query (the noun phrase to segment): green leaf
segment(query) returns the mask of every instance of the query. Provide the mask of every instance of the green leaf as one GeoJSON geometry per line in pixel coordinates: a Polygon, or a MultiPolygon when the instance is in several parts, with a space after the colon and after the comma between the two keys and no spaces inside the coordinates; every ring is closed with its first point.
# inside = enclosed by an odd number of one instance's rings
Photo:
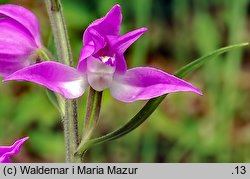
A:
{"type": "Polygon", "coordinates": [[[235,49],[246,46],[250,43],[239,43],[241,44],[237,44],[221,48],[216,50],[212,52],[207,55],[203,56],[192,62],[186,65],[176,72],[175,75],[176,76],[180,78],[184,78],[187,75],[193,71],[197,69],[206,63],[207,61],[212,59],[219,55],[224,54],[222,53],[228,52],[235,49]]]}
{"type": "Polygon", "coordinates": [[[65,103],[63,98],[59,95],[52,91],[48,89],[46,89],[46,93],[48,97],[51,102],[58,110],[63,117],[65,113],[65,103]]]}
{"type": "MultiPolygon", "coordinates": [[[[94,145],[113,140],[117,139],[121,137],[135,129],[139,126],[152,114],[167,95],[166,93],[165,95],[155,98],[149,100],[144,106],[134,117],[121,127],[118,129],[112,132],[100,137],[83,142],[80,144],[77,150],[76,155],[83,155],[88,148],[94,145]]],[[[188,64],[176,72],[175,76],[182,78],[184,77],[193,71],[196,70],[208,61],[219,55],[244,46],[248,45],[248,43],[242,43],[234,45],[233,45],[221,48],[216,50],[212,52],[207,55],[203,56],[192,62],[188,64]]]]}
{"type": "Polygon", "coordinates": [[[142,124],[155,110],[165,97],[166,95],[162,96],[160,96],[160,97],[149,100],[145,106],[129,121],[123,126],[115,131],[101,137],[93,139],[86,141],[81,142],[81,143],[78,148],[77,153],[77,155],[83,155],[83,154],[90,146],[101,143],[117,139],[121,137],[130,132],[142,124]]]}

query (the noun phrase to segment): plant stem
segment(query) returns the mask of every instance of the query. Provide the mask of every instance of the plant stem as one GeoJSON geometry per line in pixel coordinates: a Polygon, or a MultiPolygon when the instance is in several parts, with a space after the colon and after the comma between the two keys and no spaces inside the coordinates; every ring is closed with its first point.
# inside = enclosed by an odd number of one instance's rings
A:
{"type": "Polygon", "coordinates": [[[142,124],[155,110],[167,95],[168,94],[159,97],[155,98],[154,98],[148,101],[146,105],[134,116],[130,121],[120,128],[108,134],[94,139],[88,140],[84,141],[86,142],[81,142],[79,146],[76,154],[79,155],[84,155],[84,154],[89,147],[101,143],[117,139],[125,135],[133,130],[142,124]]]}
{"type": "Polygon", "coordinates": [[[79,144],[78,130],[77,111],[76,105],[76,100],[65,100],[65,116],[63,117],[64,129],[65,140],[66,154],[66,162],[80,162],[80,159],[75,156],[74,155],[75,152],[79,144]]]}
{"type": "Polygon", "coordinates": [[[47,49],[43,47],[44,48],[41,48],[38,52],[37,50],[37,54],[36,54],[38,58],[38,59],[35,60],[37,61],[44,61],[44,60],[48,61],[53,59],[51,54],[50,53],[47,49]]]}
{"type": "MultiPolygon", "coordinates": [[[[67,65],[72,66],[73,66],[73,58],[65,22],[63,15],[62,8],[60,0],[45,0],[45,2],[49,16],[54,37],[58,55],[59,61],[67,65]]],[[[65,99],[65,116],[63,117],[64,129],[65,142],[66,152],[66,162],[79,162],[79,161],[74,155],[79,143],[78,131],[77,110],[77,104],[76,100],[69,100],[65,99]]]]}
{"type": "Polygon", "coordinates": [[[54,37],[56,45],[58,57],[61,62],[68,65],[73,66],[73,58],[71,49],[68,36],[67,30],[63,14],[60,0],[45,0],[46,5],[50,20],[51,24],[52,30],[54,37]]]}
{"type": "Polygon", "coordinates": [[[87,105],[87,109],[86,113],[84,126],[85,130],[87,130],[91,128],[96,124],[97,124],[99,117],[101,105],[102,96],[102,92],[95,91],[92,87],[90,87],[88,99],[87,105]]]}
{"type": "MultiPolygon", "coordinates": [[[[91,87],[90,86],[89,92],[86,114],[83,129],[84,129],[83,132],[81,143],[80,145],[84,145],[89,139],[91,136],[93,131],[97,125],[100,113],[102,98],[102,91],[100,92],[96,91],[91,87]]],[[[84,153],[80,154],[82,155],[77,155],[80,156],[82,158],[84,153]]]]}

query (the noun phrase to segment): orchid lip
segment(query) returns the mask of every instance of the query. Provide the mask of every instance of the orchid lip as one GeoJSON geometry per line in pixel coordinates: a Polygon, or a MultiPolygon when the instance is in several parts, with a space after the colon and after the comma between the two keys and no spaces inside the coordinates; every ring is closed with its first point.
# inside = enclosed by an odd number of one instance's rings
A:
{"type": "Polygon", "coordinates": [[[92,57],[88,58],[87,65],[87,75],[88,81],[91,87],[97,91],[102,91],[107,88],[112,84],[113,80],[113,76],[115,71],[114,62],[114,58],[109,56],[99,57],[98,58],[91,56],[92,57]]]}

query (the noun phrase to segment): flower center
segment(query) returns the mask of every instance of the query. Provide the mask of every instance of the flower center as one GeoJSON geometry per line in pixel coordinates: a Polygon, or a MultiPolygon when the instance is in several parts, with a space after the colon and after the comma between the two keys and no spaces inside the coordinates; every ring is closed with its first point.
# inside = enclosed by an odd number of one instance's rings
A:
{"type": "Polygon", "coordinates": [[[103,56],[99,57],[100,60],[101,61],[107,65],[109,65],[113,67],[114,65],[115,67],[115,58],[114,57],[106,56],[103,56]]]}
{"type": "Polygon", "coordinates": [[[91,87],[97,91],[102,91],[110,86],[113,81],[113,77],[115,70],[115,59],[116,58],[107,56],[95,57],[92,56],[87,59],[87,75],[88,81],[91,87]]]}

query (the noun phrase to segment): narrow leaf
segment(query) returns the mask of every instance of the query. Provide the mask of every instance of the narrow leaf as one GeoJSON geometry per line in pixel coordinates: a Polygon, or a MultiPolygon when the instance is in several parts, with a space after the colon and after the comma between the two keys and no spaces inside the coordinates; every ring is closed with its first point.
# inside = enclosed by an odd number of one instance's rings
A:
{"type": "Polygon", "coordinates": [[[183,78],[187,76],[188,74],[197,69],[206,63],[207,61],[212,59],[226,52],[228,52],[232,50],[237,49],[237,48],[246,46],[250,43],[239,43],[241,44],[237,44],[221,48],[216,50],[212,52],[207,55],[203,56],[192,62],[186,65],[176,72],[175,75],[176,76],[180,78],[183,78]]]}
{"type": "Polygon", "coordinates": [[[62,97],[54,92],[48,89],[46,89],[46,93],[49,99],[53,105],[57,108],[61,115],[64,115],[65,113],[65,103],[62,97]]]}

